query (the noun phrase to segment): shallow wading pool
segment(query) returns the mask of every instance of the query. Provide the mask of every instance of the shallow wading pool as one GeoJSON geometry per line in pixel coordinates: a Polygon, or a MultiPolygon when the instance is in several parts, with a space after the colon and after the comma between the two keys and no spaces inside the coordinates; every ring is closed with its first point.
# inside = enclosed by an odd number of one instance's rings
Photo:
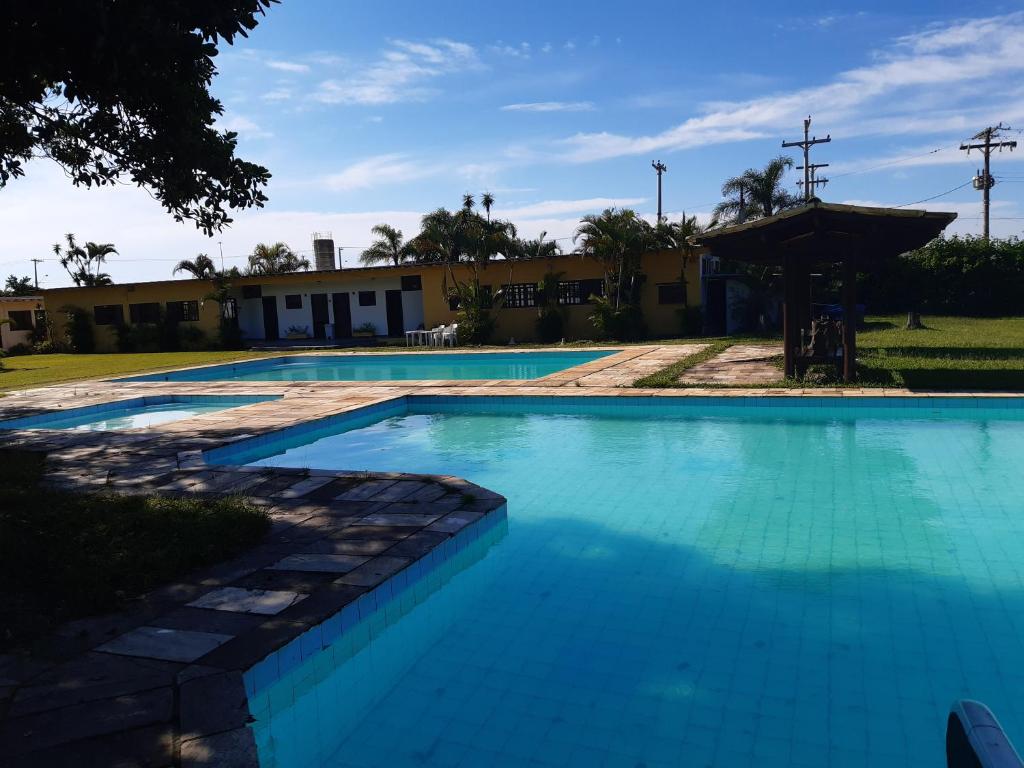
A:
{"type": "Polygon", "coordinates": [[[563,765],[690,766],[943,765],[945,717],[951,701],[969,696],[989,703],[1016,742],[1024,742],[1024,438],[1024,404],[1017,399],[595,398],[409,397],[209,453],[210,462],[434,473],[459,475],[508,496],[507,526],[451,553],[448,572],[421,588],[377,596],[376,609],[339,618],[329,647],[294,665],[256,668],[247,678],[260,761],[267,766],[563,765]]]}
{"type": "Polygon", "coordinates": [[[392,354],[336,355],[300,355],[174,371],[127,378],[121,381],[320,381],[484,380],[523,380],[539,378],[613,354],[617,350],[589,351],[570,350],[554,352],[470,353],[428,353],[412,352],[392,354]]]}
{"type": "Polygon", "coordinates": [[[89,406],[78,407],[44,413],[0,422],[0,429],[40,429],[86,431],[105,431],[131,429],[154,426],[200,415],[276,399],[280,396],[165,395],[141,397],[89,406]]]}

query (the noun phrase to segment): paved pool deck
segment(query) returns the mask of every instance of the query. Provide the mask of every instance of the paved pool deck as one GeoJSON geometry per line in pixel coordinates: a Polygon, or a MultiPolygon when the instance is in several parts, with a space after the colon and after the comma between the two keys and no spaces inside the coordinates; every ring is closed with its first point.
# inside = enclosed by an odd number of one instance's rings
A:
{"type": "Polygon", "coordinates": [[[531,381],[305,382],[125,382],[89,380],[18,392],[0,399],[0,419],[156,394],[275,394],[283,397],[144,429],[99,433],[23,430],[4,433],[4,445],[47,451],[46,483],[71,490],[211,496],[241,494],[268,509],[273,525],[265,541],[236,559],[202,570],[135,600],[127,611],[68,623],[29,654],[0,655],[0,764],[13,766],[257,766],[255,747],[249,729],[245,672],[274,655],[319,650],[315,629],[350,605],[399,578],[451,539],[472,534],[475,526],[506,513],[502,496],[456,477],[206,465],[202,452],[252,436],[411,395],[730,397],[907,397],[1021,397],[1020,393],[918,393],[903,389],[853,388],[831,389],[728,388],[636,389],[631,382],[704,348],[699,344],[629,347],[607,357],[531,381]]]}

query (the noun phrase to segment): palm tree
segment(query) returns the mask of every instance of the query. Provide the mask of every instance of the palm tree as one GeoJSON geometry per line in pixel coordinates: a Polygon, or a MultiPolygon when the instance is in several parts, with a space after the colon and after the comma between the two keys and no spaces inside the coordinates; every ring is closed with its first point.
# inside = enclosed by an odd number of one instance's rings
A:
{"type": "Polygon", "coordinates": [[[78,245],[73,234],[69,233],[65,235],[67,246],[64,250],[59,243],[53,246],[53,252],[59,259],[61,264],[77,286],[99,286],[112,285],[113,281],[108,274],[99,271],[100,266],[104,263],[108,255],[118,253],[112,243],[104,243],[86,242],[83,247],[78,245]]]}
{"type": "Polygon", "coordinates": [[[469,193],[465,193],[463,196],[463,209],[466,211],[472,211],[475,205],[475,200],[473,195],[469,193]]]}
{"type": "Polygon", "coordinates": [[[770,161],[763,169],[747,169],[743,174],[726,180],[722,187],[722,194],[726,199],[716,206],[715,215],[734,223],[741,223],[748,220],[771,216],[778,212],[802,204],[800,198],[785,191],[782,187],[782,181],[786,171],[793,165],[792,159],[784,156],[780,156],[770,161]]]}
{"type": "Polygon", "coordinates": [[[550,258],[561,254],[561,249],[557,242],[553,240],[546,240],[547,231],[542,231],[536,239],[524,240],[519,242],[518,252],[521,258],[531,259],[550,258]]]}
{"type": "Polygon", "coordinates": [[[384,264],[391,264],[397,266],[416,257],[416,250],[412,242],[403,242],[403,232],[385,223],[374,226],[370,231],[380,237],[360,255],[360,260],[363,265],[384,264]]]}
{"type": "Polygon", "coordinates": [[[594,258],[604,264],[605,272],[606,295],[611,301],[613,309],[618,310],[621,304],[632,302],[637,288],[641,255],[658,247],[653,227],[631,210],[608,208],[599,215],[584,216],[574,236],[574,243],[579,242],[578,252],[583,256],[594,258]]]}
{"type": "Polygon", "coordinates": [[[491,216],[491,209],[495,201],[495,197],[488,192],[484,192],[481,198],[481,203],[486,212],[487,221],[490,222],[491,216]]]}
{"type": "Polygon", "coordinates": [[[185,272],[190,274],[196,279],[207,280],[211,279],[215,276],[217,271],[214,263],[207,254],[199,253],[194,260],[181,260],[174,268],[172,274],[176,274],[180,272],[185,272]]]}
{"type": "Polygon", "coordinates": [[[259,243],[249,257],[246,275],[267,275],[289,273],[310,269],[310,261],[297,255],[286,243],[278,242],[271,245],[259,243]]]}

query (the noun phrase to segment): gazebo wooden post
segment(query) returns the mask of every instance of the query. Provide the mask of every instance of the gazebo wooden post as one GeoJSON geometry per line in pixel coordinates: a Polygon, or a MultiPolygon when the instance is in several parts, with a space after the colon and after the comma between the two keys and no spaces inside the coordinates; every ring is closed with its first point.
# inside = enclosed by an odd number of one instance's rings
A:
{"type": "Polygon", "coordinates": [[[856,331],[857,317],[856,294],[856,264],[852,256],[848,255],[843,259],[843,378],[845,383],[853,383],[856,379],[856,331]]]}
{"type": "Polygon", "coordinates": [[[796,299],[798,281],[796,273],[796,257],[787,254],[784,261],[783,273],[784,287],[783,316],[784,364],[784,372],[786,377],[791,378],[795,377],[795,349],[797,345],[798,327],[800,313],[796,299]]]}

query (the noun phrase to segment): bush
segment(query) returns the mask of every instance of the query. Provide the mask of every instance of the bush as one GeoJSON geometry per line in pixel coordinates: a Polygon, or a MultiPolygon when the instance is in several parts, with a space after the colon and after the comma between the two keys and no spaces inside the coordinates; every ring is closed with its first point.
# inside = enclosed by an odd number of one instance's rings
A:
{"type": "Polygon", "coordinates": [[[17,356],[28,355],[32,353],[32,348],[28,344],[22,343],[18,343],[13,345],[5,351],[7,356],[17,356]]]}
{"type": "Polygon", "coordinates": [[[66,313],[67,319],[65,327],[66,340],[73,352],[83,354],[88,354],[94,352],[95,348],[92,319],[87,311],[78,307],[68,306],[60,310],[66,313]]]}
{"type": "Polygon", "coordinates": [[[163,339],[160,325],[150,324],[131,325],[121,324],[115,327],[118,351],[122,353],[153,352],[162,351],[161,343],[163,339]]]}
{"type": "Polygon", "coordinates": [[[634,341],[644,338],[647,334],[646,325],[643,318],[642,310],[639,305],[623,303],[616,308],[607,297],[599,297],[594,300],[594,310],[589,318],[602,338],[607,340],[634,341]]]}
{"type": "Polygon", "coordinates": [[[973,236],[936,239],[924,247],[907,253],[882,265],[880,271],[862,277],[859,293],[872,312],[924,311],[933,314],[992,316],[1020,315],[1022,311],[1021,297],[1024,293],[1024,242],[1016,238],[987,240],[973,236]]]}
{"type": "Polygon", "coordinates": [[[243,335],[241,330],[237,323],[222,318],[219,325],[218,334],[218,345],[220,349],[229,350],[238,350],[243,348],[243,335]]]}
{"type": "Polygon", "coordinates": [[[33,345],[32,350],[34,354],[58,354],[70,352],[72,351],[69,345],[64,341],[52,339],[44,339],[33,345]]]}
{"type": "Polygon", "coordinates": [[[192,324],[179,326],[177,334],[178,347],[182,350],[187,351],[201,351],[207,349],[209,345],[206,335],[201,329],[193,325],[192,324]]]}
{"type": "Polygon", "coordinates": [[[552,343],[562,339],[564,330],[564,318],[561,312],[548,308],[544,308],[539,311],[536,321],[536,334],[539,342],[544,343],[552,343]]]}

